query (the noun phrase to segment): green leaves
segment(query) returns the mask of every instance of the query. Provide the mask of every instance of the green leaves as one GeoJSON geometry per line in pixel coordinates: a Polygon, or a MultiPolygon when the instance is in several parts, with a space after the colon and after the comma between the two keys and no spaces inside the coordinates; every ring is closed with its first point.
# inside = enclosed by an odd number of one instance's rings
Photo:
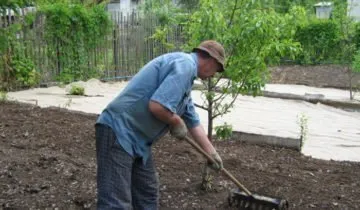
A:
{"type": "Polygon", "coordinates": [[[227,124],[228,123],[224,123],[224,125],[218,126],[215,127],[216,135],[219,140],[225,140],[231,138],[232,134],[232,126],[227,124]]]}
{"type": "MultiPolygon", "coordinates": [[[[265,6],[264,2],[260,1],[228,0],[223,1],[217,0],[205,0],[201,1],[199,10],[194,13],[186,26],[187,38],[188,42],[184,49],[190,49],[206,39],[215,39],[224,45],[227,54],[224,80],[229,81],[218,88],[208,85],[205,92],[207,105],[212,105],[213,110],[209,110],[213,119],[226,113],[229,112],[239,94],[249,94],[255,96],[260,93],[268,78],[269,74],[267,66],[273,64],[277,64],[282,56],[286,55],[293,56],[299,52],[299,44],[294,41],[292,34],[297,30],[295,26],[291,27],[287,24],[294,17],[290,15],[286,16],[277,13],[272,9],[265,6]],[[215,88],[217,91],[216,95],[214,92],[215,88]],[[230,97],[230,101],[226,100],[230,97]]],[[[217,84],[221,78],[217,78],[211,84],[217,84]]],[[[304,11],[300,8],[296,8],[299,14],[304,11]]]]}
{"type": "Polygon", "coordinates": [[[82,86],[77,84],[73,84],[72,86],[71,84],[71,88],[69,92],[70,95],[84,95],[85,93],[85,88],[82,86]]]}
{"type": "Polygon", "coordinates": [[[337,24],[330,20],[317,20],[301,28],[299,28],[296,34],[296,39],[300,42],[303,49],[308,55],[304,54],[303,57],[310,56],[307,58],[303,58],[305,62],[315,63],[329,59],[334,57],[334,55],[331,55],[330,52],[334,52],[333,49],[335,49],[337,45],[340,38],[340,32],[337,24]]]}
{"type": "Polygon", "coordinates": [[[49,53],[52,57],[52,60],[58,65],[53,68],[59,68],[60,76],[58,79],[63,82],[67,82],[77,80],[82,80],[94,76],[95,69],[89,69],[88,60],[91,55],[90,52],[102,44],[100,40],[105,40],[103,37],[107,35],[110,31],[111,22],[108,15],[105,11],[103,5],[97,5],[89,8],[79,4],[71,4],[57,3],[55,4],[47,5],[41,8],[41,12],[46,16],[45,36],[49,53]]]}
{"type": "Polygon", "coordinates": [[[360,50],[358,50],[355,55],[354,58],[354,59],[352,63],[352,71],[358,73],[360,73],[360,50]]]}

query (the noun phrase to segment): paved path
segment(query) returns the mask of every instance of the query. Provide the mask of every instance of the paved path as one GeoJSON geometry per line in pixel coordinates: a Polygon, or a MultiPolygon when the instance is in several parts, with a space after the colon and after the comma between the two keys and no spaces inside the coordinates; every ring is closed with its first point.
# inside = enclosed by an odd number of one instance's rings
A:
{"type": "MultiPolygon", "coordinates": [[[[347,112],[342,110],[319,104],[313,104],[301,101],[270,98],[262,97],[240,96],[237,100],[234,109],[229,113],[216,119],[214,125],[220,125],[226,122],[233,125],[233,130],[251,133],[289,137],[298,137],[300,132],[300,125],[297,123],[299,115],[304,114],[308,119],[308,138],[304,145],[303,152],[305,155],[309,155],[315,158],[341,160],[360,161],[360,112],[347,112]]],[[[39,105],[43,107],[52,106],[60,107],[92,113],[99,113],[106,105],[126,84],[125,82],[112,84],[108,83],[104,84],[96,80],[91,80],[83,84],[86,89],[86,94],[94,96],[103,95],[95,97],[75,97],[66,95],[66,88],[53,87],[49,88],[34,89],[16,92],[10,92],[8,96],[10,100],[16,100],[39,105]]],[[[265,90],[276,92],[297,94],[304,95],[305,93],[312,94],[323,94],[327,99],[348,100],[348,91],[333,89],[316,88],[304,86],[290,85],[267,85],[265,90]]],[[[197,109],[205,128],[207,125],[207,115],[203,110],[197,109]]],[[[197,91],[193,91],[192,95],[195,102],[201,103],[201,92],[197,91]]]]}

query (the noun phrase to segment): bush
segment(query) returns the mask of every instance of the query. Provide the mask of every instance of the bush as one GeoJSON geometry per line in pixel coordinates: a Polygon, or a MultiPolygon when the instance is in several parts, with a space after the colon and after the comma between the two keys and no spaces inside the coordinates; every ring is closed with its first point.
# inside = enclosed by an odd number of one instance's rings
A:
{"type": "Polygon", "coordinates": [[[7,94],[8,93],[4,91],[0,91],[0,102],[3,102],[8,100],[7,94]]]}
{"type": "Polygon", "coordinates": [[[315,64],[337,59],[337,51],[335,50],[339,42],[340,36],[340,32],[339,28],[336,23],[330,20],[314,20],[313,22],[305,26],[298,29],[295,36],[296,40],[300,42],[303,50],[302,54],[298,58],[299,62],[303,64],[315,64]]]}
{"type": "Polygon", "coordinates": [[[57,69],[60,74],[56,79],[59,81],[67,83],[75,81],[84,80],[97,76],[97,70],[90,62],[93,52],[97,47],[102,46],[103,42],[110,31],[112,23],[108,14],[105,10],[103,3],[90,8],[80,4],[69,4],[61,2],[47,5],[41,8],[41,13],[45,16],[46,20],[44,27],[44,37],[46,41],[49,58],[55,65],[52,67],[57,69]]]}
{"type": "Polygon", "coordinates": [[[39,83],[40,79],[40,74],[35,70],[35,66],[33,62],[31,60],[24,57],[17,57],[19,58],[15,58],[12,62],[12,67],[15,71],[15,75],[16,81],[22,85],[27,87],[31,87],[35,86],[39,83]]]}
{"type": "Polygon", "coordinates": [[[13,24],[8,27],[0,30],[0,89],[6,90],[10,90],[17,87],[32,87],[37,85],[40,81],[40,75],[36,69],[34,63],[31,59],[26,56],[25,50],[25,46],[17,36],[26,25],[13,24]]]}
{"type": "Polygon", "coordinates": [[[221,140],[225,140],[230,138],[232,135],[232,126],[227,124],[226,122],[224,125],[220,126],[216,126],[215,129],[216,133],[216,137],[221,140]]]}
{"type": "Polygon", "coordinates": [[[360,49],[360,24],[359,22],[355,24],[355,30],[353,40],[355,44],[357,49],[360,49]]]}
{"type": "Polygon", "coordinates": [[[79,85],[72,85],[70,91],[70,95],[83,95],[85,94],[85,90],[84,87],[83,87],[79,85]]]}

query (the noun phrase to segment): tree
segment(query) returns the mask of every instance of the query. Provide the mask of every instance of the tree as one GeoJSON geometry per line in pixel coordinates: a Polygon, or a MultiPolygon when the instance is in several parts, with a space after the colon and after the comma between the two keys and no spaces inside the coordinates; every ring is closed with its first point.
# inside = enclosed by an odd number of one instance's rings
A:
{"type": "MultiPolygon", "coordinates": [[[[217,117],[230,112],[231,108],[236,100],[239,94],[249,94],[255,96],[260,94],[261,90],[269,76],[269,74],[267,66],[277,63],[282,55],[293,55],[297,50],[299,45],[292,40],[293,35],[295,30],[291,26],[296,27],[294,23],[289,24],[293,17],[289,15],[284,16],[275,12],[272,8],[264,7],[263,3],[258,1],[238,0],[202,0],[198,11],[193,14],[187,26],[187,38],[188,42],[184,49],[191,49],[191,47],[196,46],[204,40],[210,39],[214,39],[223,44],[227,52],[226,70],[224,75],[219,75],[202,83],[205,88],[202,92],[206,97],[202,104],[197,104],[197,106],[207,111],[208,115],[208,138],[212,140],[213,120],[217,117]],[[226,102],[230,97],[230,103],[226,102]]],[[[212,178],[208,170],[204,170],[202,185],[206,190],[211,188],[211,182],[212,178]]]]}
{"type": "Polygon", "coordinates": [[[249,94],[255,96],[260,94],[261,90],[269,76],[267,66],[278,62],[280,57],[285,54],[292,55],[298,48],[298,44],[292,41],[292,35],[293,31],[287,24],[287,20],[291,20],[291,16],[284,16],[277,13],[271,8],[264,9],[261,3],[238,0],[233,1],[205,0],[200,2],[200,9],[193,14],[189,22],[187,32],[189,41],[186,47],[196,46],[202,41],[208,39],[214,39],[224,44],[227,54],[226,70],[224,75],[209,79],[203,84],[207,88],[203,92],[206,97],[203,104],[196,105],[208,112],[208,135],[211,140],[213,128],[213,120],[217,117],[229,112],[239,94],[249,94]],[[227,96],[231,97],[230,103],[224,103],[227,96]]]}
{"type": "Polygon", "coordinates": [[[358,50],[355,55],[353,60],[352,65],[349,71],[351,71],[349,77],[350,75],[349,81],[350,79],[350,99],[353,100],[354,98],[355,92],[354,94],[353,88],[352,79],[355,73],[360,73],[360,50],[358,50]]]}
{"type": "Polygon", "coordinates": [[[354,73],[359,71],[358,66],[358,55],[356,51],[356,44],[353,39],[353,35],[355,30],[355,23],[353,19],[347,15],[348,5],[346,1],[338,0],[334,2],[333,21],[338,25],[339,29],[340,38],[339,43],[339,55],[338,62],[346,67],[349,80],[349,91],[351,101],[354,97],[352,80],[354,73]]]}
{"type": "MultiPolygon", "coordinates": [[[[9,84],[16,80],[23,82],[26,85],[33,85],[37,79],[35,73],[32,62],[28,59],[24,58],[22,51],[23,51],[22,46],[19,45],[16,35],[22,28],[25,23],[24,18],[16,17],[22,21],[11,21],[7,22],[5,18],[0,27],[0,89],[9,90],[9,84]]],[[[28,0],[4,0],[0,5],[0,10],[1,18],[6,17],[7,13],[9,14],[13,13],[15,17],[16,16],[20,16],[20,11],[22,7],[30,6],[35,2],[28,0]]],[[[14,17],[11,17],[10,20],[14,17]]]]}

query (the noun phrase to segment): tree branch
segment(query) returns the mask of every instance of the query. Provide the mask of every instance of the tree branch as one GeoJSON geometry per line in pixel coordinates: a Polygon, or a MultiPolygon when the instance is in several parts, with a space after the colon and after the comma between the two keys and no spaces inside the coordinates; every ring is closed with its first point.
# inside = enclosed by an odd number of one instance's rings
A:
{"type": "Polygon", "coordinates": [[[235,15],[235,11],[238,9],[237,6],[238,0],[236,0],[235,3],[234,7],[233,8],[230,20],[228,24],[228,28],[231,26],[235,15]]]}
{"type": "Polygon", "coordinates": [[[208,108],[205,107],[197,104],[196,103],[193,105],[196,105],[194,106],[202,109],[206,111],[208,111],[208,108]]]}
{"type": "Polygon", "coordinates": [[[230,104],[226,109],[224,112],[220,112],[217,114],[213,115],[213,119],[214,119],[219,116],[223,114],[227,113],[227,112],[232,105],[235,101],[240,93],[237,93],[235,97],[233,99],[230,104]]]}
{"type": "MultiPolygon", "coordinates": [[[[232,106],[240,93],[239,90],[233,98],[233,99],[229,104],[229,106],[225,109],[226,110],[222,112],[218,111],[218,113],[213,115],[213,118],[211,119],[214,119],[219,116],[228,112],[228,111],[232,106]]],[[[244,83],[242,83],[240,87],[237,89],[242,89],[244,85],[244,83]]],[[[246,79],[246,78],[248,75],[249,74],[245,75],[244,79],[246,79]]],[[[229,83],[228,84],[229,86],[229,83]]]]}
{"type": "MultiPolygon", "coordinates": [[[[212,101],[215,102],[216,102],[226,97],[227,96],[223,96],[227,94],[223,92],[222,92],[219,96],[220,97],[218,97],[212,101]]],[[[230,79],[227,84],[227,87],[225,88],[229,88],[230,84],[230,79]]],[[[221,91],[216,91],[215,89],[215,92],[219,92],[221,91]]]]}
{"type": "Polygon", "coordinates": [[[216,86],[223,77],[223,74],[221,74],[221,75],[215,83],[214,86],[215,89],[216,86]]]}

